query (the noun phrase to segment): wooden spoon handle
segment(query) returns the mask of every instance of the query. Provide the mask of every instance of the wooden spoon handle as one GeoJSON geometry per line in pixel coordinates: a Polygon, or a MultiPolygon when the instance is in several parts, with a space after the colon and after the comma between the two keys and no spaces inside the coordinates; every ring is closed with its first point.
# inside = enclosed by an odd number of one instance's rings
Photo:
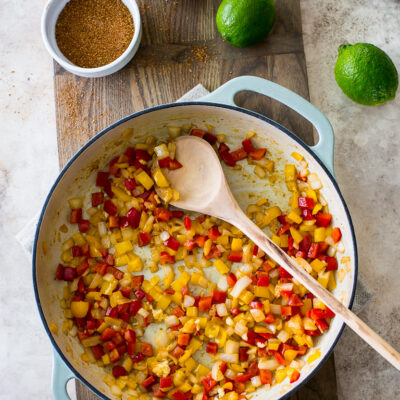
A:
{"type": "Polygon", "coordinates": [[[228,222],[236,226],[267,254],[281,266],[285,268],[295,279],[303,285],[316,296],[338,316],[356,333],[396,368],[400,371],[400,354],[359,318],[339,301],[327,290],[322,286],[297,263],[295,259],[289,256],[269,238],[265,235],[263,231],[252,222],[242,211],[236,203],[234,208],[228,217],[223,218],[228,222]]]}

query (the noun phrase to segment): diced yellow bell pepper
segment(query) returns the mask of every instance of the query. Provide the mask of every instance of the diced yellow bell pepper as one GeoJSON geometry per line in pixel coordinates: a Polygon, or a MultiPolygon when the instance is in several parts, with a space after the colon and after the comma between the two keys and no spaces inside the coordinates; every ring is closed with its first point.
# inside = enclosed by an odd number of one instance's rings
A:
{"type": "Polygon", "coordinates": [[[191,349],[193,354],[198,350],[202,348],[202,342],[198,339],[194,337],[190,340],[190,342],[186,349],[191,349]]]}
{"type": "Polygon", "coordinates": [[[191,390],[191,393],[195,394],[202,393],[203,391],[203,387],[197,384],[194,384],[191,390]]]}
{"type": "Polygon", "coordinates": [[[133,363],[130,357],[126,357],[122,364],[122,365],[128,373],[131,371],[133,364],[133,363]]]}
{"type": "Polygon", "coordinates": [[[278,246],[282,245],[281,244],[281,240],[279,236],[275,235],[274,234],[271,238],[272,241],[278,246]]]}
{"type": "Polygon", "coordinates": [[[312,301],[313,307],[313,308],[317,308],[323,310],[327,309],[326,308],[325,304],[318,298],[316,296],[315,299],[314,297],[312,301]]]}
{"type": "Polygon", "coordinates": [[[116,291],[111,294],[109,300],[110,298],[110,306],[114,308],[115,307],[119,304],[118,301],[119,300],[123,298],[123,296],[121,292],[120,291],[116,291]]]}
{"type": "Polygon", "coordinates": [[[192,319],[188,321],[187,321],[181,329],[181,332],[184,333],[192,333],[196,330],[196,326],[193,320],[192,319]]]}
{"type": "Polygon", "coordinates": [[[284,352],[284,356],[285,360],[289,362],[293,361],[296,357],[298,353],[298,351],[290,349],[289,349],[284,352]]]}
{"type": "Polygon", "coordinates": [[[199,317],[201,318],[197,318],[196,321],[198,321],[198,325],[202,328],[204,329],[206,327],[208,320],[208,318],[206,317],[199,317]]]}
{"type": "Polygon", "coordinates": [[[115,250],[115,254],[118,256],[124,254],[133,250],[133,248],[132,244],[130,240],[127,240],[122,242],[114,244],[115,250]]]}
{"type": "Polygon", "coordinates": [[[302,315],[306,315],[306,313],[307,311],[312,309],[312,300],[310,299],[303,299],[303,306],[300,308],[302,315]]]}
{"type": "Polygon", "coordinates": [[[313,199],[316,204],[318,201],[318,200],[316,192],[312,189],[308,189],[310,190],[306,190],[306,196],[313,199]]]}
{"type": "Polygon", "coordinates": [[[265,212],[267,212],[271,220],[273,220],[283,214],[278,206],[274,206],[270,208],[265,212]]]}
{"type": "Polygon", "coordinates": [[[100,293],[107,295],[111,295],[113,291],[114,291],[118,284],[118,281],[115,279],[111,280],[113,281],[107,282],[108,281],[103,282],[103,283],[100,289],[100,293]]]}
{"type": "Polygon", "coordinates": [[[125,254],[121,256],[116,256],[115,259],[115,266],[119,267],[122,266],[127,265],[129,262],[129,257],[125,254]]]}
{"type": "Polygon", "coordinates": [[[155,180],[156,185],[163,188],[164,187],[169,187],[169,183],[168,181],[162,172],[161,169],[157,169],[153,174],[154,182],[155,180]]]}
{"type": "Polygon", "coordinates": [[[310,264],[314,271],[318,273],[322,271],[325,267],[326,263],[318,259],[314,259],[310,264]]]}
{"type": "Polygon", "coordinates": [[[190,358],[192,354],[192,350],[190,349],[186,350],[185,351],[181,357],[179,359],[179,363],[182,365],[190,358]]]}
{"type": "Polygon", "coordinates": [[[178,292],[175,292],[172,296],[172,300],[175,304],[180,305],[182,302],[182,297],[183,299],[182,293],[178,292]]]}
{"type": "Polygon", "coordinates": [[[110,360],[109,353],[108,355],[107,353],[103,355],[102,358],[103,364],[106,365],[110,364],[110,360]]]}
{"type": "Polygon", "coordinates": [[[268,350],[278,350],[281,343],[278,339],[269,339],[268,342],[268,350]]]}
{"type": "Polygon", "coordinates": [[[326,236],[325,228],[323,227],[319,227],[314,230],[314,241],[317,242],[322,242],[325,240],[326,236]]]}
{"type": "Polygon", "coordinates": [[[133,198],[123,190],[114,185],[112,185],[112,191],[118,199],[124,202],[128,202],[133,198]]]}
{"type": "Polygon", "coordinates": [[[187,307],[186,310],[186,315],[189,317],[197,317],[198,315],[198,308],[194,306],[190,307],[187,307]]]}
{"type": "Polygon", "coordinates": [[[214,265],[218,272],[223,275],[223,274],[227,274],[230,270],[226,264],[220,259],[217,259],[214,263],[214,265]]]}
{"type": "Polygon", "coordinates": [[[202,364],[200,362],[194,372],[196,376],[202,377],[207,375],[208,374],[210,370],[205,366],[202,364]]]}
{"type": "Polygon", "coordinates": [[[320,203],[317,203],[314,207],[312,211],[312,214],[315,215],[321,210],[322,210],[323,207],[322,206],[320,203]]]}
{"type": "Polygon", "coordinates": [[[335,289],[337,285],[336,286],[336,281],[334,273],[334,271],[329,271],[329,277],[328,286],[328,290],[332,291],[333,290],[335,289]]]}
{"type": "Polygon", "coordinates": [[[315,352],[308,357],[307,361],[310,365],[313,361],[317,360],[321,355],[321,352],[318,350],[315,351],[315,352]]]}
{"type": "Polygon", "coordinates": [[[73,235],[72,238],[75,244],[79,246],[83,246],[86,242],[86,241],[82,234],[81,233],[77,233],[73,235]]]}
{"type": "Polygon", "coordinates": [[[331,271],[328,271],[324,272],[320,272],[318,275],[318,282],[325,288],[327,288],[329,280],[330,275],[329,272],[331,271]]]}
{"type": "Polygon", "coordinates": [[[290,164],[286,164],[284,170],[285,177],[286,181],[294,181],[296,178],[296,169],[294,165],[290,164]]]}
{"type": "Polygon", "coordinates": [[[293,191],[292,195],[289,202],[289,206],[293,209],[299,208],[298,207],[298,201],[299,195],[297,191],[293,191]]]}
{"type": "Polygon", "coordinates": [[[290,232],[292,236],[295,243],[298,244],[303,240],[303,237],[299,231],[292,227],[290,227],[290,232]]]}
{"type": "Polygon", "coordinates": [[[133,253],[130,253],[128,256],[127,271],[130,272],[137,272],[142,271],[143,267],[143,263],[140,257],[137,255],[133,253]]]}
{"type": "Polygon", "coordinates": [[[154,182],[148,174],[143,170],[137,175],[136,176],[136,180],[145,187],[146,190],[149,190],[154,184],[154,182]]]}
{"type": "Polygon", "coordinates": [[[289,247],[288,246],[288,235],[281,235],[280,238],[280,247],[285,248],[289,247]]]}
{"type": "Polygon", "coordinates": [[[300,225],[299,230],[302,232],[312,232],[316,229],[316,225],[306,225],[304,222],[300,225]]]}
{"type": "Polygon", "coordinates": [[[184,363],[185,368],[189,371],[189,372],[195,369],[197,364],[195,360],[191,357],[184,363]]]}
{"type": "Polygon", "coordinates": [[[297,152],[293,152],[291,155],[292,157],[298,161],[301,161],[303,158],[303,156],[297,152]]]}
{"type": "Polygon", "coordinates": [[[181,276],[173,282],[172,282],[171,286],[176,292],[180,292],[183,288],[189,281],[190,280],[190,276],[187,271],[183,271],[181,274],[181,276]]]}
{"type": "Polygon", "coordinates": [[[100,301],[102,300],[102,296],[100,292],[96,292],[92,291],[93,292],[89,292],[85,295],[85,299],[87,300],[94,301],[100,301]]]}
{"type": "Polygon", "coordinates": [[[302,221],[303,220],[301,216],[300,218],[300,215],[293,211],[291,211],[288,215],[287,217],[292,221],[298,224],[300,224],[302,221]]]}
{"type": "Polygon", "coordinates": [[[254,287],[254,294],[256,297],[260,297],[269,299],[271,295],[271,293],[268,287],[264,286],[258,286],[254,287]]]}
{"type": "Polygon", "coordinates": [[[205,329],[205,335],[210,338],[217,338],[220,328],[220,326],[215,324],[216,323],[208,323],[205,329]]]}
{"type": "Polygon", "coordinates": [[[238,238],[233,238],[232,241],[231,246],[231,250],[234,251],[241,251],[243,247],[242,246],[242,239],[238,238]]]}
{"type": "Polygon", "coordinates": [[[221,327],[218,336],[218,346],[219,348],[223,348],[224,347],[228,336],[227,333],[226,329],[225,329],[221,327]]]}
{"type": "Polygon", "coordinates": [[[246,304],[248,304],[254,299],[255,295],[249,291],[245,290],[240,294],[239,299],[241,300],[246,304]]]}
{"type": "Polygon", "coordinates": [[[275,378],[277,383],[281,383],[286,377],[287,376],[287,372],[286,368],[281,368],[283,369],[278,369],[275,373],[275,378]]]}
{"type": "Polygon", "coordinates": [[[229,244],[229,236],[226,235],[222,235],[218,237],[216,241],[217,241],[217,243],[223,246],[228,246],[229,244]]]}
{"type": "Polygon", "coordinates": [[[237,400],[239,399],[239,395],[238,393],[234,391],[231,391],[227,393],[223,396],[223,400],[237,400]]]}
{"type": "Polygon", "coordinates": [[[88,302],[80,301],[72,301],[71,304],[71,311],[73,316],[77,318],[84,318],[87,314],[89,310],[89,304],[88,302]]]}
{"type": "Polygon", "coordinates": [[[295,341],[296,341],[299,346],[305,345],[306,343],[305,339],[305,335],[294,335],[294,337],[293,337],[295,341]]]}
{"type": "Polygon", "coordinates": [[[170,297],[171,296],[163,295],[157,302],[157,308],[159,308],[163,310],[164,311],[167,309],[172,300],[170,297]]]}

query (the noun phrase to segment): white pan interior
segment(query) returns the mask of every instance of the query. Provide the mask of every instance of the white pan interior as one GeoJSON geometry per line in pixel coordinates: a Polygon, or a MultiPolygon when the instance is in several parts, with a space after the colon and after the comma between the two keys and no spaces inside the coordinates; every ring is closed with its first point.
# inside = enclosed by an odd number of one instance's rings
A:
{"type": "MultiPolygon", "coordinates": [[[[56,323],[60,332],[54,335],[50,333],[56,345],[73,369],[92,386],[104,395],[112,398],[107,385],[103,382],[104,370],[93,364],[88,364],[80,360],[82,349],[77,339],[66,336],[61,331],[64,320],[63,313],[59,305],[65,283],[54,280],[62,243],[75,232],[71,230],[64,234],[59,230],[60,226],[67,223],[69,214],[67,199],[81,195],[94,185],[96,171],[106,166],[109,160],[129,145],[142,141],[146,135],[152,135],[160,139],[168,139],[167,127],[191,123],[198,127],[205,127],[205,123],[213,125],[216,133],[224,133],[227,137],[227,143],[234,149],[240,147],[240,143],[248,130],[254,130],[257,134],[255,141],[258,146],[266,147],[272,155],[277,172],[273,174],[273,186],[270,179],[260,179],[252,173],[252,167],[237,171],[228,167],[224,169],[231,188],[241,207],[246,210],[248,204],[254,203],[261,198],[267,198],[271,205],[279,205],[283,211],[287,210],[289,197],[283,178],[283,168],[286,163],[296,162],[290,155],[294,151],[301,153],[308,162],[310,171],[317,173],[323,184],[321,192],[329,205],[330,211],[333,215],[333,225],[341,227],[345,252],[338,255],[339,267],[335,296],[349,306],[355,284],[355,269],[356,257],[351,224],[347,216],[345,207],[334,185],[325,171],[309,152],[279,128],[253,115],[236,110],[220,106],[192,104],[176,105],[145,112],[116,126],[100,136],[80,152],[66,168],[53,189],[43,212],[36,243],[36,288],[45,324],[56,323]],[[134,134],[128,139],[123,139],[121,133],[127,128],[133,128],[134,134]],[[350,262],[343,264],[339,263],[342,257],[350,257],[350,262]]],[[[263,398],[277,399],[301,383],[323,361],[335,342],[342,327],[341,321],[335,317],[328,332],[316,340],[316,349],[321,352],[321,356],[311,364],[306,363],[296,384],[290,385],[287,379],[267,392],[263,388],[254,393],[252,398],[256,400],[263,398]]]]}

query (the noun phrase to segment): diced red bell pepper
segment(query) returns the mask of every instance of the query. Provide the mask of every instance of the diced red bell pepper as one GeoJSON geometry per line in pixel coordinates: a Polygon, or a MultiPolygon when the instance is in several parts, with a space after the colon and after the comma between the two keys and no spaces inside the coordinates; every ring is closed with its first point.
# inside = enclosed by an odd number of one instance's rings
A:
{"type": "Polygon", "coordinates": [[[255,376],[259,374],[258,363],[258,361],[255,361],[251,362],[249,366],[248,366],[246,370],[246,374],[250,375],[251,377],[255,376]]]}
{"type": "Polygon", "coordinates": [[[213,298],[212,296],[213,303],[225,303],[227,294],[225,293],[227,292],[218,291],[214,291],[213,294],[213,298]]]}
{"type": "Polygon", "coordinates": [[[103,348],[102,349],[101,345],[95,345],[97,346],[92,346],[91,349],[96,360],[98,360],[105,354],[103,348]]]}
{"type": "Polygon", "coordinates": [[[136,353],[132,358],[132,362],[134,363],[138,363],[144,360],[145,356],[140,352],[136,353]]]}
{"type": "Polygon", "coordinates": [[[240,362],[244,362],[248,360],[249,357],[248,352],[248,348],[246,347],[240,347],[239,350],[239,360],[240,362]]]}
{"type": "Polygon", "coordinates": [[[281,306],[281,312],[282,316],[291,316],[292,314],[292,307],[290,306],[281,306]]]}
{"type": "Polygon", "coordinates": [[[156,207],[153,212],[154,214],[154,215],[158,221],[168,222],[172,216],[172,212],[164,208],[160,208],[156,207]]]}
{"type": "Polygon", "coordinates": [[[269,276],[260,276],[257,281],[257,286],[262,286],[264,287],[269,286],[269,282],[270,282],[269,276]]]}
{"type": "Polygon", "coordinates": [[[112,175],[117,175],[119,168],[115,165],[117,164],[119,160],[119,156],[116,156],[110,161],[109,166],[109,174],[112,175]]]}
{"type": "Polygon", "coordinates": [[[203,138],[203,137],[206,132],[203,130],[196,128],[192,128],[189,134],[189,135],[196,136],[202,138],[203,138]]]}
{"type": "Polygon", "coordinates": [[[234,262],[241,262],[243,257],[243,251],[231,251],[228,257],[228,260],[234,262]]]}
{"type": "Polygon", "coordinates": [[[218,350],[218,343],[208,342],[206,346],[206,352],[213,355],[217,354],[218,350]]]}
{"type": "Polygon", "coordinates": [[[104,191],[110,198],[114,197],[114,194],[112,190],[111,184],[109,181],[104,187],[104,191]]]}
{"type": "Polygon", "coordinates": [[[82,256],[82,252],[80,247],[75,245],[76,246],[73,246],[71,250],[73,258],[74,257],[80,257],[82,256]]]}
{"type": "Polygon", "coordinates": [[[282,226],[278,229],[277,234],[279,236],[283,235],[285,232],[289,231],[290,227],[290,225],[288,224],[286,224],[282,226]]]}
{"type": "Polygon", "coordinates": [[[192,223],[191,219],[187,216],[185,216],[184,219],[184,225],[186,230],[190,230],[192,225],[192,223]]]}
{"type": "Polygon", "coordinates": [[[280,365],[287,365],[290,363],[286,361],[280,353],[276,351],[274,354],[274,356],[277,361],[280,365]]]}
{"type": "Polygon", "coordinates": [[[333,271],[338,269],[338,265],[337,261],[335,257],[327,257],[326,261],[327,263],[327,271],[333,271]]]}
{"type": "Polygon", "coordinates": [[[117,206],[109,199],[104,202],[104,211],[105,211],[110,215],[112,216],[116,215],[117,211],[117,206]]]}
{"type": "Polygon", "coordinates": [[[259,371],[261,383],[264,384],[272,384],[272,371],[270,370],[260,369],[259,371]]]}
{"type": "Polygon", "coordinates": [[[106,185],[108,182],[109,173],[107,172],[103,172],[99,171],[97,174],[96,181],[96,186],[102,187],[106,186],[106,185]]]}
{"type": "Polygon", "coordinates": [[[308,310],[307,313],[307,317],[312,319],[315,320],[321,319],[325,318],[325,311],[320,309],[314,308],[315,309],[308,310]]]}
{"type": "Polygon", "coordinates": [[[169,264],[174,264],[175,262],[175,258],[173,256],[166,252],[161,252],[160,255],[160,261],[162,265],[169,264]]]}
{"type": "Polygon", "coordinates": [[[151,344],[150,343],[146,343],[142,342],[141,345],[141,353],[145,356],[152,356],[153,354],[153,349],[151,344]]]}
{"type": "Polygon", "coordinates": [[[117,216],[110,216],[108,222],[108,224],[110,229],[118,228],[120,225],[119,217],[117,216]]]}
{"type": "Polygon", "coordinates": [[[292,294],[289,299],[289,303],[288,301],[289,306],[296,307],[302,307],[304,304],[302,300],[298,294],[292,294]]]}
{"type": "Polygon", "coordinates": [[[306,197],[299,197],[298,200],[298,204],[300,208],[307,208],[311,209],[314,208],[315,204],[314,200],[312,198],[306,197]]]}
{"type": "Polygon", "coordinates": [[[178,335],[178,337],[177,342],[179,346],[188,346],[190,342],[191,338],[191,335],[187,333],[182,333],[178,335]]]}
{"type": "Polygon", "coordinates": [[[268,324],[271,324],[275,322],[275,317],[272,313],[268,313],[265,318],[264,322],[268,324]]]}
{"type": "Polygon", "coordinates": [[[133,289],[139,289],[142,284],[144,280],[144,275],[135,275],[137,276],[132,276],[132,281],[131,285],[133,289]]]}
{"type": "MultiPolygon", "coordinates": [[[[208,375],[201,381],[204,387],[205,393],[208,393],[216,386],[217,382],[209,375],[208,375]]],[[[179,400],[181,399],[177,399],[175,400],[179,400]]]]}
{"type": "Polygon", "coordinates": [[[290,378],[290,383],[293,383],[298,380],[300,376],[300,372],[298,370],[294,370],[291,375],[290,378]]]}
{"type": "Polygon", "coordinates": [[[107,341],[102,344],[104,349],[108,352],[110,353],[112,350],[116,348],[116,347],[115,343],[110,340],[108,341],[107,341]]]}
{"type": "Polygon", "coordinates": [[[112,339],[111,339],[117,346],[123,343],[124,341],[124,340],[120,333],[118,332],[116,332],[116,333],[112,339]]]}
{"type": "Polygon", "coordinates": [[[112,318],[117,318],[118,314],[117,308],[115,307],[113,308],[109,306],[106,310],[105,315],[112,318]]]}
{"type": "Polygon", "coordinates": [[[56,272],[56,277],[54,277],[58,280],[63,280],[64,274],[64,266],[62,264],[58,264],[56,272]]]}
{"type": "Polygon", "coordinates": [[[241,374],[239,375],[238,375],[234,377],[234,381],[237,382],[243,383],[248,381],[252,376],[251,374],[241,374]]]}
{"type": "Polygon", "coordinates": [[[291,274],[288,273],[283,267],[279,267],[279,272],[280,278],[289,279],[293,278],[292,277],[291,274]]]}
{"type": "Polygon", "coordinates": [[[135,296],[140,300],[142,300],[145,296],[145,292],[141,289],[139,289],[135,291],[135,296]]]}
{"type": "Polygon", "coordinates": [[[320,242],[319,245],[318,252],[319,256],[321,254],[327,253],[325,252],[328,250],[329,246],[329,244],[325,242],[320,242]]]}
{"type": "Polygon", "coordinates": [[[121,280],[123,278],[124,274],[123,272],[112,266],[107,266],[107,273],[110,273],[114,275],[114,276],[117,280],[121,280]]]}
{"type": "Polygon", "coordinates": [[[284,225],[290,222],[287,219],[285,214],[283,214],[277,217],[277,218],[281,225],[284,225]]]}
{"type": "Polygon", "coordinates": [[[255,160],[260,160],[265,156],[266,152],[266,148],[259,148],[249,153],[250,157],[255,160]]]}
{"type": "Polygon", "coordinates": [[[172,356],[178,359],[182,356],[185,351],[182,347],[178,346],[177,346],[172,350],[171,354],[172,356]]]}
{"type": "Polygon", "coordinates": [[[167,389],[171,387],[172,387],[172,380],[171,376],[168,376],[160,379],[160,388],[163,389],[167,389]]]}
{"type": "Polygon", "coordinates": [[[227,282],[229,287],[233,287],[235,284],[237,280],[237,279],[234,273],[230,272],[232,273],[230,273],[226,276],[227,282]]]}
{"type": "Polygon", "coordinates": [[[175,251],[177,251],[178,250],[180,246],[180,242],[176,239],[174,237],[170,236],[163,244],[167,247],[175,251]]]}
{"type": "Polygon", "coordinates": [[[207,296],[205,297],[201,297],[199,301],[199,311],[201,312],[205,312],[210,310],[211,309],[213,297],[211,296],[207,296]]]}
{"type": "Polygon", "coordinates": [[[340,241],[340,240],[342,236],[342,234],[340,228],[336,227],[334,228],[333,229],[331,235],[334,241],[336,242],[340,241]]]}
{"type": "Polygon", "coordinates": [[[173,399],[176,400],[188,400],[188,398],[182,391],[178,390],[172,394],[173,399]]]}
{"type": "Polygon", "coordinates": [[[102,333],[100,339],[103,341],[107,341],[111,339],[116,335],[116,331],[114,329],[110,328],[106,328],[102,333]]]}
{"type": "Polygon", "coordinates": [[[312,243],[307,254],[308,257],[314,259],[317,257],[318,253],[319,244],[317,243],[312,243]]]}
{"type": "MultiPolygon", "coordinates": [[[[132,291],[132,288],[130,287],[122,287],[120,290],[124,297],[129,298],[132,291]]],[[[129,306],[128,302],[127,305],[129,306]]]]}
{"type": "Polygon", "coordinates": [[[217,240],[218,237],[221,236],[221,232],[220,234],[218,226],[214,225],[208,231],[208,237],[212,240],[214,241],[217,240]]]}
{"type": "Polygon", "coordinates": [[[136,332],[131,329],[127,329],[124,334],[124,338],[129,344],[130,342],[135,343],[136,341],[136,332]]]}
{"type": "Polygon", "coordinates": [[[318,319],[314,321],[319,330],[322,332],[330,327],[329,326],[329,325],[325,319],[318,319]]]}
{"type": "Polygon", "coordinates": [[[230,151],[223,151],[219,153],[224,162],[229,166],[230,166],[234,167],[236,164],[236,162],[234,158],[231,153],[228,152],[230,151]]]}
{"type": "Polygon", "coordinates": [[[331,214],[319,212],[316,217],[317,217],[316,225],[319,227],[328,227],[330,224],[332,219],[332,215],[331,214]]]}
{"type": "Polygon", "coordinates": [[[174,170],[182,168],[182,164],[180,162],[175,159],[174,160],[170,160],[170,162],[168,168],[170,170],[174,170]]]}
{"type": "Polygon", "coordinates": [[[242,145],[244,149],[247,153],[251,153],[251,152],[255,151],[255,149],[251,141],[251,139],[247,139],[243,141],[242,140],[242,145]]]}
{"type": "Polygon", "coordinates": [[[141,149],[136,149],[135,151],[136,159],[138,160],[149,161],[151,157],[150,157],[149,153],[145,150],[141,149]]]}
{"type": "Polygon", "coordinates": [[[155,381],[155,377],[151,375],[151,376],[148,377],[141,383],[142,387],[146,388],[153,384],[155,381]]]}
{"type": "Polygon", "coordinates": [[[205,140],[212,145],[214,145],[217,141],[217,137],[209,132],[207,132],[203,135],[203,139],[205,140]]]}
{"type": "Polygon", "coordinates": [[[196,244],[200,247],[204,247],[205,241],[207,240],[207,236],[203,235],[195,235],[193,239],[196,244]]]}
{"type": "Polygon", "coordinates": [[[93,207],[95,207],[103,203],[104,199],[104,193],[102,192],[96,192],[91,194],[91,202],[93,207]]]}
{"type": "Polygon", "coordinates": [[[304,220],[314,220],[315,218],[315,216],[313,215],[311,210],[307,208],[303,208],[302,211],[302,215],[304,220]]]}
{"type": "Polygon", "coordinates": [[[247,158],[248,154],[244,149],[243,147],[240,148],[230,153],[233,158],[235,161],[239,161],[244,159],[247,158]]]}
{"type": "Polygon", "coordinates": [[[250,307],[253,309],[257,309],[262,310],[263,308],[263,304],[261,302],[257,301],[251,301],[250,303],[250,307]]]}
{"type": "Polygon", "coordinates": [[[80,208],[72,210],[71,209],[70,222],[71,224],[78,223],[81,221],[82,217],[82,209],[80,208]]]}
{"type": "Polygon", "coordinates": [[[229,154],[230,148],[224,143],[220,143],[218,150],[218,153],[221,154],[223,152],[227,151],[229,154]]]}
{"type": "Polygon", "coordinates": [[[161,168],[165,168],[169,167],[171,161],[170,157],[166,157],[162,159],[158,159],[158,163],[160,167],[161,168]]]}
{"type": "Polygon", "coordinates": [[[131,191],[135,189],[137,185],[135,179],[131,178],[128,178],[124,180],[124,185],[127,190],[131,191]]]}
{"type": "Polygon", "coordinates": [[[146,245],[151,242],[151,237],[150,233],[146,232],[140,232],[138,236],[138,243],[139,247],[142,247],[146,245]]]}
{"type": "Polygon", "coordinates": [[[136,208],[132,208],[127,212],[126,216],[132,228],[134,229],[138,228],[140,222],[140,218],[141,216],[140,212],[135,209],[136,208]]]}
{"type": "Polygon", "coordinates": [[[126,376],[127,374],[127,372],[124,367],[120,366],[113,366],[112,371],[113,376],[117,378],[122,376],[126,376]]]}
{"type": "Polygon", "coordinates": [[[129,312],[130,316],[135,316],[139,310],[141,307],[142,309],[142,304],[141,300],[134,300],[130,303],[129,312]]]}
{"type": "Polygon", "coordinates": [[[192,250],[193,250],[193,248],[197,246],[196,242],[192,241],[194,240],[186,239],[184,243],[184,248],[189,251],[192,250]]]}
{"type": "Polygon", "coordinates": [[[159,388],[156,387],[156,384],[153,389],[153,396],[156,398],[162,398],[166,397],[167,394],[159,388]]]}
{"type": "Polygon", "coordinates": [[[177,317],[179,317],[177,318],[187,315],[184,313],[186,312],[182,310],[179,306],[175,306],[171,313],[177,317]]]}
{"type": "Polygon", "coordinates": [[[63,270],[63,280],[66,281],[72,281],[76,278],[77,274],[76,269],[71,267],[64,267],[63,270]]]}
{"type": "Polygon", "coordinates": [[[82,233],[86,233],[90,228],[90,221],[88,220],[81,219],[78,224],[79,230],[82,233]]]}
{"type": "Polygon", "coordinates": [[[335,313],[327,307],[326,308],[324,311],[324,318],[333,318],[335,315],[335,313]]]}

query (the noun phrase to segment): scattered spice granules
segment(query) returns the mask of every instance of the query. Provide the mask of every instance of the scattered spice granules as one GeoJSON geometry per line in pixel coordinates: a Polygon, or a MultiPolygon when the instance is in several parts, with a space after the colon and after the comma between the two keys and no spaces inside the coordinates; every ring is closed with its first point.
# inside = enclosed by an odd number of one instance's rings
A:
{"type": "Polygon", "coordinates": [[[87,68],[96,68],[110,63],[120,57],[129,45],[133,37],[134,31],[133,19],[131,13],[121,0],[70,0],[61,12],[56,23],[56,38],[57,44],[60,50],[71,62],[80,67],[87,68]]]}

